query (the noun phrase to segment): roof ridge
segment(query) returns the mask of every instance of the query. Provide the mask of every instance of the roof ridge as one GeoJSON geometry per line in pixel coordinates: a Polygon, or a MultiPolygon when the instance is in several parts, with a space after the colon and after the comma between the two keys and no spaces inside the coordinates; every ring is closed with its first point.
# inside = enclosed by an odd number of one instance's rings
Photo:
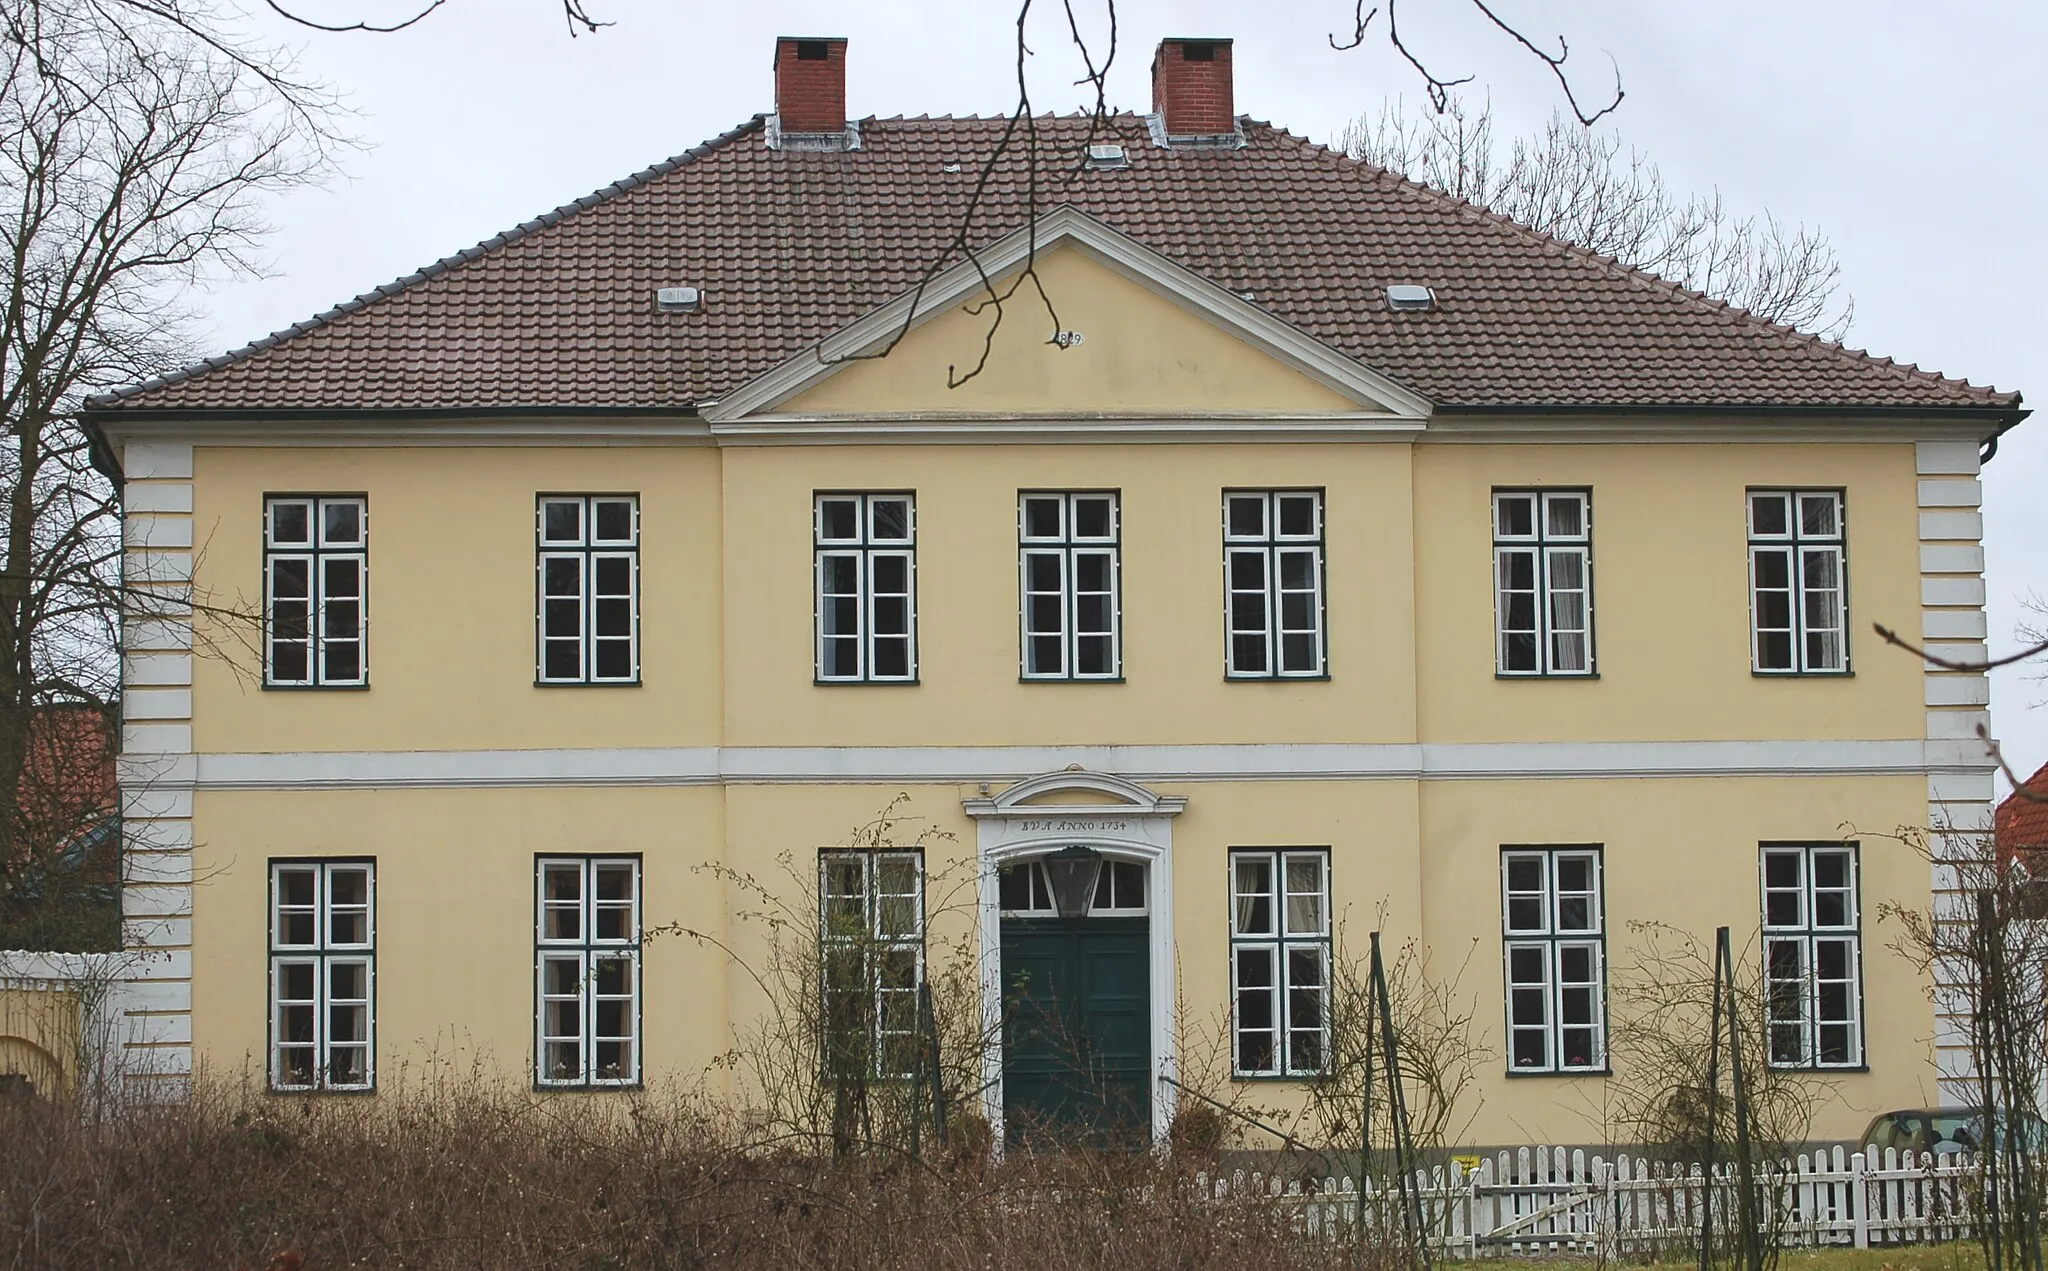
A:
{"type": "Polygon", "coordinates": [[[438,277],[493,250],[519,241],[684,167],[763,127],[768,115],[758,112],[748,121],[688,149],[450,255],[444,256],[421,268],[244,345],[135,384],[86,398],[85,409],[104,407],[221,369],[333,322],[438,277]]]}
{"type": "Polygon", "coordinates": [[[1602,254],[1467,199],[1275,126],[1261,125],[1283,138],[1332,157],[1343,165],[1379,174],[1412,191],[1437,199],[1483,223],[1535,236],[1561,248],[1567,256],[1608,269],[1638,284],[1648,284],[1651,290],[1665,290],[1716,315],[1750,323],[1758,331],[1792,343],[1813,345],[1880,372],[1897,371],[1902,378],[1931,381],[1994,396],[2012,396],[2012,392],[1987,385],[1883,357],[1757,314],[1753,310],[1695,289],[1639,266],[1623,264],[1616,257],[1602,254]]]}

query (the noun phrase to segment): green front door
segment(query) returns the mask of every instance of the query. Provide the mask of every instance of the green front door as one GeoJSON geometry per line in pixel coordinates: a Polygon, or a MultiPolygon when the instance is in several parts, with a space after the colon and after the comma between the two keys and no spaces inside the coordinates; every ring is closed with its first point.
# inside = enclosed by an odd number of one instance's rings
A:
{"type": "Polygon", "coordinates": [[[1148,1141],[1151,1111],[1149,1074],[1150,1010],[1149,934],[1146,918],[1091,917],[1077,920],[1007,917],[1002,920],[1001,956],[1005,1001],[1003,1089],[1006,1136],[1014,1145],[1059,1140],[1139,1146],[1148,1141]]]}

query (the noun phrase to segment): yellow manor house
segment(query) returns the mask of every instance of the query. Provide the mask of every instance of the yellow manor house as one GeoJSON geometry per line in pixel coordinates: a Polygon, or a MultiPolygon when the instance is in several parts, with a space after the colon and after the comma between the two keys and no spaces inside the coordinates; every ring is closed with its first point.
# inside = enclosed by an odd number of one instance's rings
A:
{"type": "Polygon", "coordinates": [[[1768,1063],[1835,1075],[1815,1136],[1848,1137],[1875,1111],[1940,1103],[1968,1048],[1877,917],[1933,904],[1941,880],[1898,828],[1988,823],[1987,682],[1881,643],[1877,622],[1954,659],[1984,652],[1979,466],[2024,414],[2019,398],[1842,348],[1635,272],[1234,112],[1228,39],[1160,43],[1151,115],[1039,119],[1036,157],[995,118],[846,118],[844,40],[782,39],[774,52],[776,112],[254,345],[88,407],[126,506],[126,579],[147,594],[125,627],[125,931],[133,952],[121,1062],[135,1081],[251,1072],[276,1092],[377,1091],[434,1056],[474,1060],[540,1092],[698,1084],[743,1095],[726,1056],[759,1025],[770,936],[748,916],[771,902],[865,953],[827,966],[878,1077],[897,1073],[922,1043],[918,989],[957,945],[997,1026],[980,1110],[996,1126],[1075,1109],[1054,1048],[1004,1018],[1021,1001],[1084,1038],[1098,1098],[1163,1134],[1196,1076],[1287,1106],[1329,1063],[1332,980],[1373,931],[1461,978],[1485,1051],[1466,1142],[1600,1142],[1615,982],[1655,923],[1706,942],[1722,924],[1769,999],[1768,1063]],[[893,833],[856,833],[894,805],[893,833]]]}

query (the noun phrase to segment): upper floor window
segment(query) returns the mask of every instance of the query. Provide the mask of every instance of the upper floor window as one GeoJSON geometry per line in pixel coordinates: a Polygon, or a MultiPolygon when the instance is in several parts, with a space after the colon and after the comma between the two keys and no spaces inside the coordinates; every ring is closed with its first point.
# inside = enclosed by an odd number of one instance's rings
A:
{"type": "Polygon", "coordinates": [[[1233,998],[1233,1074],[1240,1076],[1310,1076],[1322,1073],[1328,1057],[1331,951],[1329,851],[1319,849],[1231,850],[1231,979],[1233,998]]]}
{"type": "Polygon", "coordinates": [[[641,863],[638,857],[545,857],[537,860],[536,948],[537,990],[536,1082],[544,1086],[628,1086],[640,1081],[641,863]]]}
{"type": "Polygon", "coordinates": [[[824,683],[907,682],[916,680],[915,507],[914,494],[819,494],[815,497],[814,518],[817,641],[815,678],[824,683]]]}
{"type": "Polygon", "coordinates": [[[1321,491],[1227,491],[1223,496],[1228,674],[1231,678],[1317,677],[1325,675],[1323,502],[1321,491]]]}
{"type": "Polygon", "coordinates": [[[367,499],[362,496],[267,496],[265,500],[265,579],[264,684],[271,686],[361,687],[367,684],[366,615],[367,587],[367,499]]]}
{"type": "Polygon", "coordinates": [[[271,1088],[278,1090],[368,1090],[373,1085],[375,945],[374,862],[368,861],[272,861],[269,953],[271,1088]]]}
{"type": "Polygon", "coordinates": [[[1751,490],[1748,496],[1749,542],[1752,607],[1753,667],[1759,673],[1837,673],[1847,671],[1846,564],[1843,491],[1839,490],[1751,490]]]}
{"type": "Polygon", "coordinates": [[[919,1063],[919,991],[924,982],[925,934],[923,857],[919,851],[834,849],[820,852],[820,958],[825,999],[824,1072],[836,1076],[900,1077],[915,1074],[919,1063]]]}
{"type": "Polygon", "coordinates": [[[1120,612],[1120,534],[1118,493],[1026,493],[1019,499],[1022,672],[1025,679],[1115,679],[1121,675],[1120,612]]]}
{"type": "Polygon", "coordinates": [[[1590,675],[1594,668],[1591,597],[1590,491],[1523,490],[1494,492],[1494,555],[1497,613],[1497,671],[1503,676],[1553,676],[1590,675]]]}
{"type": "Polygon", "coordinates": [[[639,527],[637,495],[541,495],[537,501],[537,681],[544,684],[633,684],[639,681],[638,539],[639,527]]]}
{"type": "Polygon", "coordinates": [[[1605,982],[1601,853],[1597,847],[1504,848],[1501,857],[1503,934],[1510,1068],[1520,1074],[1604,1069],[1605,982]]]}
{"type": "Polygon", "coordinates": [[[1761,849],[1765,982],[1770,1064],[1783,1067],[1841,1068],[1861,1066],[1863,1059],[1860,977],[1860,925],[1856,845],[1836,844],[1765,844],[1761,849]]]}

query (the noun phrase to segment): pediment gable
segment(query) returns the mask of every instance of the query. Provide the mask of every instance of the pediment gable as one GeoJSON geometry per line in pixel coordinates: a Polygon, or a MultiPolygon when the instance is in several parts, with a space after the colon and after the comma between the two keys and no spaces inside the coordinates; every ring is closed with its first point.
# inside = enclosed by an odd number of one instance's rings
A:
{"type": "Polygon", "coordinates": [[[1043,216],[1035,230],[1010,235],[936,277],[919,293],[902,296],[750,382],[703,412],[714,426],[747,421],[938,419],[1321,419],[1417,423],[1430,412],[1427,400],[1267,313],[1250,299],[1220,287],[1069,207],[1043,216]],[[989,302],[990,286],[1006,298],[999,323],[989,302]]]}

